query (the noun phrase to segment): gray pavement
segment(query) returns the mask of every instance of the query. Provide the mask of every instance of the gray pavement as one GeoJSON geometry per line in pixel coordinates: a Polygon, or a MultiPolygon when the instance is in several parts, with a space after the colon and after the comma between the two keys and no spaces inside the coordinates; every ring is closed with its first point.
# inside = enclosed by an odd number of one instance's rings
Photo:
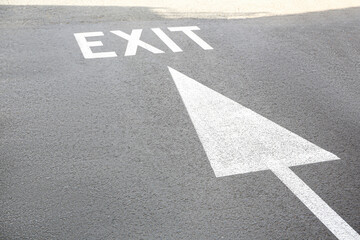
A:
{"type": "Polygon", "coordinates": [[[91,8],[91,14],[78,16],[76,12],[90,11],[88,7],[47,7],[54,10],[48,17],[40,16],[41,8],[18,6],[1,6],[0,70],[0,239],[337,239],[282,183],[272,172],[266,171],[216,178],[202,145],[169,72],[167,66],[175,69],[338,156],[341,160],[299,166],[290,168],[355,230],[360,231],[360,8],[283,16],[236,20],[184,19],[164,19],[143,7],[131,19],[120,14],[130,9],[116,7],[91,8]],[[102,31],[104,35],[90,40],[102,40],[104,47],[94,47],[94,51],[115,51],[118,56],[113,58],[84,59],[73,33],[102,31]],[[124,56],[127,41],[111,33],[112,29],[129,33],[133,29],[143,29],[141,40],[163,50],[164,54],[154,54],[140,47],[135,56],[124,56]],[[169,32],[166,27],[199,26],[197,34],[212,46],[214,50],[204,50],[182,33],[169,32]],[[173,53],[150,29],[160,27],[184,52],[173,53]],[[73,12],[55,20],[54,16],[60,11],[73,12]],[[19,17],[20,12],[26,12],[26,17],[19,17]],[[111,19],[117,13],[119,18],[111,19]]]}

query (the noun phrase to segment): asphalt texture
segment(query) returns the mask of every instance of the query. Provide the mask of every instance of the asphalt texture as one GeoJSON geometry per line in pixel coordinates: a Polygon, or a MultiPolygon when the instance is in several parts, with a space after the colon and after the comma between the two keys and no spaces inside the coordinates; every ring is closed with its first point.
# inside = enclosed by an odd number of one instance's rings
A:
{"type": "MultiPolygon", "coordinates": [[[[354,229],[360,231],[360,8],[356,8],[298,15],[236,20],[160,19],[144,9],[135,18],[115,19],[97,17],[98,21],[85,15],[80,18],[63,15],[38,16],[42,8],[11,7],[1,6],[2,18],[0,41],[0,239],[337,239],[281,182],[270,170],[216,178],[167,67],[171,67],[258,113],[324,149],[337,155],[341,160],[299,166],[290,168],[354,229]],[[73,33],[102,31],[105,36],[91,38],[103,41],[104,47],[95,47],[94,51],[116,51],[118,58],[84,59],[73,33]],[[153,54],[141,47],[135,56],[124,57],[127,41],[111,33],[112,29],[130,33],[132,29],[143,29],[142,40],[163,50],[165,54],[153,54]],[[169,32],[166,27],[197,26],[201,29],[195,33],[212,46],[214,50],[203,50],[182,32],[169,32]],[[150,29],[158,26],[181,47],[183,52],[173,53],[150,29]],[[21,11],[30,14],[31,18],[20,18],[21,11]]],[[[92,10],[106,16],[107,11],[116,11],[110,7],[92,10]]],[[[76,7],[82,14],[87,8],[76,7]]],[[[75,11],[71,8],[57,8],[75,11]]]]}

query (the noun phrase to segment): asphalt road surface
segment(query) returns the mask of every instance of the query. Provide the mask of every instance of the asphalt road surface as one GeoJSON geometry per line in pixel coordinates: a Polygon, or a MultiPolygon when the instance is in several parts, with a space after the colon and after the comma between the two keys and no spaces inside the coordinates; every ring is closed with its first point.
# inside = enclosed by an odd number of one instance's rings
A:
{"type": "MultiPolygon", "coordinates": [[[[50,7],[1,6],[0,67],[0,239],[337,239],[334,235],[270,170],[266,170],[216,177],[207,154],[171,75],[168,66],[221,94],[340,158],[339,160],[294,166],[289,168],[356,231],[360,230],[360,7],[314,13],[232,20],[192,19],[164,19],[145,8],[95,7],[50,7]],[[107,57],[85,59],[74,33],[97,32],[97,36],[83,38],[92,45],[90,54],[108,52],[107,57]],[[182,31],[170,31],[168,27],[198,26],[199,30],[192,31],[213,49],[206,49],[182,31]],[[147,44],[140,46],[110,31],[121,31],[129,36],[134,29],[142,29],[140,40],[147,44]],[[183,51],[174,51],[150,29],[159,28],[183,51]],[[154,54],[149,45],[163,52],[154,54]],[[85,13],[77,18],[76,12],[85,13]]],[[[255,134],[248,134],[249,141],[260,137],[255,134]]]]}

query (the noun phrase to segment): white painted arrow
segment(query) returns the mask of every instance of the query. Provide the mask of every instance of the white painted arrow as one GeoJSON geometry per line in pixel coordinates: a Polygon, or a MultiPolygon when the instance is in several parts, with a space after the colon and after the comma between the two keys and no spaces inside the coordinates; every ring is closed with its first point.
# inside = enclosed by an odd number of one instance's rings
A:
{"type": "Polygon", "coordinates": [[[169,67],[170,72],[185,105],[216,176],[219,177],[264,170],[271,170],[317,217],[338,239],[360,239],[358,233],[350,226],[334,211],[288,167],[324,161],[338,160],[338,157],[260,115],[177,71],[169,67]]]}

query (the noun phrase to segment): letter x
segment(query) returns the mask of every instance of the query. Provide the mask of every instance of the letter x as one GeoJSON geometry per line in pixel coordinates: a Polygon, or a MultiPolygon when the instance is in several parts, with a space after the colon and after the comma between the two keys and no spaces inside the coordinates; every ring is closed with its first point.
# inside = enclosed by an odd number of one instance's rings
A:
{"type": "Polygon", "coordinates": [[[110,31],[114,34],[118,36],[127,40],[128,40],[127,48],[126,49],[124,57],[125,56],[131,56],[136,55],[137,49],[138,45],[139,46],[155,54],[161,53],[165,53],[163,51],[159,49],[154,47],[151,45],[144,42],[140,40],[141,32],[142,34],[142,29],[136,29],[132,30],[131,35],[129,35],[119,30],[114,31],[110,31]]]}

